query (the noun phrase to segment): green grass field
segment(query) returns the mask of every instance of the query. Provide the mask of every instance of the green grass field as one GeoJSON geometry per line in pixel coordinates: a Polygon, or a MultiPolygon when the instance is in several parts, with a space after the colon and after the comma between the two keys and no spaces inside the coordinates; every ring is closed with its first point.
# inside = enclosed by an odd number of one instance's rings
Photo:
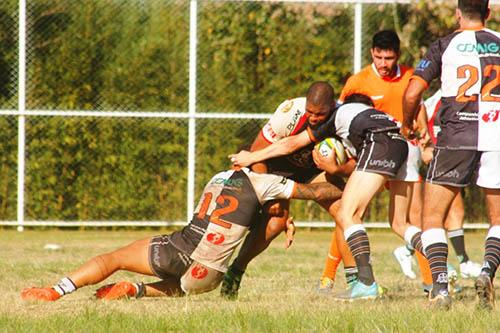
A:
{"type": "MultiPolygon", "coordinates": [[[[321,272],[330,237],[330,231],[311,231],[299,229],[293,247],[285,252],[283,248],[284,237],[278,238],[267,251],[251,264],[243,280],[239,300],[233,302],[220,299],[218,289],[210,293],[186,298],[160,298],[106,302],[93,299],[93,287],[84,288],[54,303],[35,303],[21,301],[19,294],[24,287],[50,285],[91,257],[127,244],[131,241],[160,233],[156,230],[142,231],[26,231],[22,233],[11,230],[0,230],[0,332],[119,332],[128,331],[221,332],[470,332],[500,332],[500,311],[488,312],[476,310],[473,280],[459,280],[464,287],[463,295],[454,302],[450,312],[432,311],[426,308],[426,302],[419,281],[405,280],[392,256],[392,250],[403,243],[389,231],[369,230],[375,274],[378,282],[389,289],[386,299],[348,303],[338,303],[331,297],[315,294],[316,283],[321,272]],[[57,251],[43,250],[46,243],[62,244],[63,248],[57,251]]],[[[485,231],[466,233],[466,241],[470,257],[475,261],[481,261],[485,231]]],[[[109,278],[108,283],[122,279],[152,281],[152,278],[121,272],[109,278]]],[[[343,273],[339,272],[335,290],[342,291],[345,287],[343,273]]],[[[453,250],[450,250],[451,263],[457,264],[453,250]]]]}

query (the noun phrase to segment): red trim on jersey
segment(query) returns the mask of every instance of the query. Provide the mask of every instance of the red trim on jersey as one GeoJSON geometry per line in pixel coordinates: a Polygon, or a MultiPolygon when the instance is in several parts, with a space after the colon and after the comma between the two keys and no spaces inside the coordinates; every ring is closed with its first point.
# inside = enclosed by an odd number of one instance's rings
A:
{"type": "Polygon", "coordinates": [[[274,142],[268,140],[264,134],[263,128],[258,135],[261,135],[265,141],[271,144],[274,142]]]}
{"type": "Polygon", "coordinates": [[[441,98],[436,104],[436,105],[433,111],[432,116],[428,121],[428,130],[431,137],[433,143],[436,144],[437,139],[436,137],[436,133],[434,133],[434,127],[435,119],[437,115],[439,109],[441,105],[441,98]]]}
{"type": "Polygon", "coordinates": [[[290,133],[290,136],[297,134],[307,120],[308,119],[307,114],[304,114],[300,119],[297,125],[294,130],[290,133]]]}

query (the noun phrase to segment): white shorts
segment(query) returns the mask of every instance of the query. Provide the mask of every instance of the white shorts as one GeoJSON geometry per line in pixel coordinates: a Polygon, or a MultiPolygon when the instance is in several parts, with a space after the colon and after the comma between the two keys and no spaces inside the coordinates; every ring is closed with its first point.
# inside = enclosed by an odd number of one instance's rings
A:
{"type": "Polygon", "coordinates": [[[420,180],[420,176],[419,171],[421,163],[421,152],[419,147],[407,141],[408,145],[408,155],[407,159],[400,168],[398,172],[395,177],[390,180],[404,181],[411,182],[417,182],[420,180]]]}
{"type": "Polygon", "coordinates": [[[477,171],[477,177],[476,184],[481,187],[485,188],[494,189],[500,189],[500,151],[493,151],[491,152],[482,152],[480,160],[477,171]]]}

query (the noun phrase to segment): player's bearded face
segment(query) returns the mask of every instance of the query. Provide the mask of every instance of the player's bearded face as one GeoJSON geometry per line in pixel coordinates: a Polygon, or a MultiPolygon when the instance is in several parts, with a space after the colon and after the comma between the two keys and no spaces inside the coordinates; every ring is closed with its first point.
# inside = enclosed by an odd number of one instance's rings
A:
{"type": "Polygon", "coordinates": [[[310,128],[314,129],[318,126],[322,124],[328,117],[329,116],[332,109],[332,106],[316,105],[306,102],[306,107],[307,121],[310,128]]]}
{"type": "Polygon", "coordinates": [[[372,60],[375,66],[378,73],[381,77],[391,77],[395,75],[398,61],[399,59],[399,53],[392,50],[384,50],[377,48],[372,48],[371,50],[372,60]]]}

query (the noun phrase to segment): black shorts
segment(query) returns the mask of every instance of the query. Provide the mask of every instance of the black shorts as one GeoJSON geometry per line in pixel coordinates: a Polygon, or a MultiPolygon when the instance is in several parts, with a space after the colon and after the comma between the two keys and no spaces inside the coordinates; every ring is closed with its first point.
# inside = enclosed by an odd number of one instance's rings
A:
{"type": "Polygon", "coordinates": [[[458,187],[465,187],[469,185],[476,170],[482,153],[474,150],[453,150],[441,148],[435,148],[432,161],[430,163],[427,173],[426,181],[430,183],[458,187]]]}
{"type": "Polygon", "coordinates": [[[364,141],[362,149],[358,154],[358,159],[356,167],[356,171],[368,172],[386,175],[393,177],[397,174],[400,168],[406,160],[408,155],[408,145],[404,138],[399,133],[393,132],[381,132],[379,133],[368,133],[364,141]]]}
{"type": "Polygon", "coordinates": [[[187,271],[193,261],[190,256],[180,251],[174,246],[170,240],[170,235],[153,236],[149,246],[149,260],[150,266],[155,275],[162,279],[174,277],[179,278],[187,271]]]}

